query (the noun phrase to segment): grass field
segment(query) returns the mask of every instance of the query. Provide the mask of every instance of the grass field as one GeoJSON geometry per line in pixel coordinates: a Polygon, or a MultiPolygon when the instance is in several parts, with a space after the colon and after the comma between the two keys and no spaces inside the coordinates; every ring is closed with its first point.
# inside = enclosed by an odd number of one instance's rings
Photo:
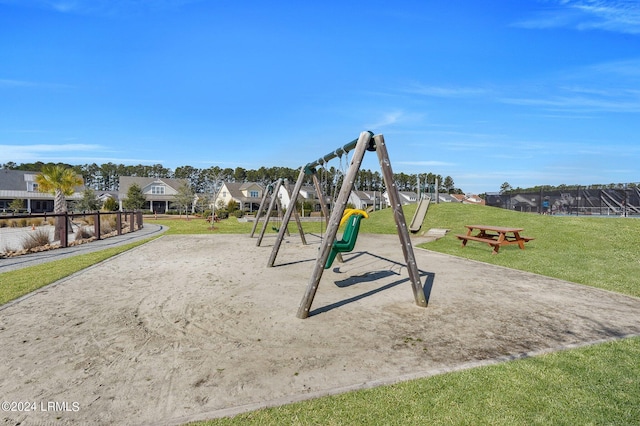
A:
{"type": "MultiPolygon", "coordinates": [[[[520,213],[498,208],[473,205],[444,203],[430,206],[421,232],[433,228],[442,228],[451,230],[446,237],[435,242],[424,244],[422,248],[539,274],[640,297],[640,260],[634,247],[640,236],[640,220],[619,217],[553,216],[520,213]],[[536,238],[525,245],[527,250],[523,251],[516,246],[501,247],[499,255],[492,255],[489,246],[471,241],[464,249],[454,234],[466,233],[465,224],[492,224],[525,228],[524,235],[536,238]]],[[[153,221],[169,227],[168,234],[221,233],[251,233],[252,222],[239,223],[234,217],[216,224],[214,230],[209,230],[209,224],[201,219],[183,220],[169,219],[153,221]]],[[[391,208],[372,213],[369,219],[363,221],[360,232],[367,233],[394,234],[396,230],[391,208]]],[[[302,223],[306,232],[320,233],[325,228],[319,223],[302,223]]],[[[416,209],[416,205],[405,206],[406,222],[410,221],[416,209]]],[[[295,239],[297,231],[294,223],[289,223],[289,229],[295,239]]],[[[269,225],[266,232],[274,233],[269,225]]],[[[256,236],[262,225],[256,230],[256,236]]]]}
{"type": "MultiPolygon", "coordinates": [[[[548,425],[629,425],[640,424],[640,338],[630,338],[617,341],[443,375],[251,412],[231,418],[199,423],[209,425],[245,424],[266,425],[341,425],[352,424],[375,425],[437,424],[476,425],[548,425]]],[[[438,204],[430,207],[422,229],[445,228],[451,230],[445,238],[422,246],[430,250],[555,277],[582,284],[640,297],[640,262],[635,245],[640,235],[640,219],[541,216],[513,212],[495,208],[456,204],[438,204]],[[523,251],[516,246],[502,247],[499,255],[492,255],[489,246],[471,242],[463,249],[454,234],[466,232],[464,225],[477,223],[525,228],[524,234],[534,238],[523,251]]],[[[203,219],[145,219],[169,227],[168,234],[249,233],[253,223],[241,223],[232,218],[215,225],[214,230],[203,219]]],[[[17,282],[27,282],[37,276],[41,278],[38,285],[83,268],[113,254],[106,253],[96,258],[75,262],[61,274],[54,274],[47,268],[26,270],[0,274],[0,294],[17,282]]],[[[361,233],[396,233],[390,209],[374,213],[362,223],[361,233]]],[[[304,223],[306,232],[322,232],[323,226],[317,223],[304,223]]],[[[408,223],[416,206],[407,206],[405,213],[408,223]]],[[[33,291],[34,286],[23,286],[19,292],[33,291]]],[[[290,224],[293,239],[298,230],[290,224]]]]}

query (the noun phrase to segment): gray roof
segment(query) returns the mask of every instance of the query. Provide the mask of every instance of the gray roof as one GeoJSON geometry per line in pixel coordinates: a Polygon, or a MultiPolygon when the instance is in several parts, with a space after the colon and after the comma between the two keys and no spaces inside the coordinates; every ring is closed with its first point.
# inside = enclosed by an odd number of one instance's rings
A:
{"type": "Polygon", "coordinates": [[[155,182],[161,182],[167,185],[176,190],[178,190],[183,183],[188,182],[184,179],[161,178],[149,177],[121,176],[119,178],[119,193],[123,194],[127,193],[131,185],[135,183],[142,188],[144,188],[151,184],[155,182]]]}
{"type": "MultiPolygon", "coordinates": [[[[35,176],[40,174],[40,172],[32,171],[13,170],[5,169],[0,169],[0,194],[7,198],[49,198],[53,196],[51,194],[34,191],[29,191],[25,177],[29,175],[35,176]]],[[[69,198],[76,198],[80,196],[79,193],[85,190],[84,184],[75,188],[75,193],[69,198]]]]}
{"type": "Polygon", "coordinates": [[[19,170],[0,169],[0,190],[26,191],[27,188],[24,177],[26,175],[36,175],[40,173],[36,172],[31,172],[19,170]]]}
{"type": "Polygon", "coordinates": [[[262,197],[246,197],[242,191],[250,187],[255,185],[264,190],[264,188],[259,183],[253,182],[240,183],[236,182],[225,182],[224,184],[229,192],[229,194],[233,199],[250,202],[260,202],[262,197]]]}

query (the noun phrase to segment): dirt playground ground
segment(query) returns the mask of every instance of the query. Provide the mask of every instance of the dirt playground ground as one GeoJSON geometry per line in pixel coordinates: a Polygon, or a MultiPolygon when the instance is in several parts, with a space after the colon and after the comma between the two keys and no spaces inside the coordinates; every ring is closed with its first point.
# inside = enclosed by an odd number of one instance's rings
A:
{"type": "Polygon", "coordinates": [[[640,299],[423,250],[415,249],[429,304],[428,309],[416,307],[397,236],[360,235],[355,250],[324,273],[308,320],[295,318],[316,257],[318,241],[309,235],[309,245],[303,246],[295,235],[283,244],[273,269],[266,266],[275,236],[266,236],[260,248],[246,235],[166,236],[102,263],[0,308],[0,398],[16,404],[0,412],[1,424],[173,424],[228,415],[258,408],[430,375],[632,335],[640,335],[640,299]]]}

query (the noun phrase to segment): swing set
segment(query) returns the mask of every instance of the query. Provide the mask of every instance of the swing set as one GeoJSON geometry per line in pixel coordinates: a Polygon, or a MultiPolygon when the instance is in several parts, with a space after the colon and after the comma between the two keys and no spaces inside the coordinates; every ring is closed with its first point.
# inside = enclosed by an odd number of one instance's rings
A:
{"type": "MultiPolygon", "coordinates": [[[[419,306],[426,307],[427,303],[424,293],[398,190],[393,178],[393,174],[383,135],[375,135],[369,131],[363,131],[358,138],[317,160],[307,164],[301,168],[298,179],[290,196],[290,203],[286,210],[274,245],[267,266],[273,267],[289,221],[294,213],[302,236],[302,230],[295,206],[296,201],[306,177],[311,175],[327,225],[326,236],[322,240],[317,259],[304,295],[297,313],[297,317],[303,319],[308,316],[324,270],[330,268],[336,257],[340,261],[340,253],[352,251],[356,243],[361,220],[368,217],[366,211],[346,209],[348,198],[354,188],[355,180],[366,151],[376,151],[391,205],[414,296],[415,303],[419,306]],[[343,180],[333,209],[330,215],[325,204],[316,168],[335,158],[339,158],[350,151],[354,152],[347,172],[343,180]],[[341,239],[337,242],[336,237],[340,225],[347,223],[341,239]]],[[[303,237],[303,244],[307,244],[303,237]]]]}
{"type": "MultiPolygon", "coordinates": [[[[291,196],[288,186],[287,180],[281,178],[276,181],[268,185],[265,190],[253,225],[250,237],[254,236],[257,226],[261,219],[265,206],[266,202],[270,197],[270,202],[256,245],[260,246],[268,225],[271,219],[274,208],[276,209],[276,223],[272,226],[272,230],[279,232],[283,227],[286,234],[289,235],[288,226],[281,221],[282,204],[278,195],[281,187],[284,187],[289,195],[291,196]]],[[[303,244],[307,245],[298,212],[294,210],[294,215],[303,244]]]]}

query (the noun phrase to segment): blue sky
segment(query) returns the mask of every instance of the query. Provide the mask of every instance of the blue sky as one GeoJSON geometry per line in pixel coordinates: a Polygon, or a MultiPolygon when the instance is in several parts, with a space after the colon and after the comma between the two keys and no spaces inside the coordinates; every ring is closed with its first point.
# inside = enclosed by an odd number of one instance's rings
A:
{"type": "MultiPolygon", "coordinates": [[[[618,0],[369,1],[115,0],[0,0],[0,162],[60,161],[75,164],[97,163],[160,164],[173,169],[182,165],[256,168],[278,166],[297,168],[349,142],[365,129],[384,134],[394,172],[417,173],[431,172],[452,177],[457,187],[475,193],[498,191],[503,181],[517,186],[640,182],[640,1],[618,0]]],[[[363,167],[378,170],[376,154],[367,154],[363,167]]]]}

